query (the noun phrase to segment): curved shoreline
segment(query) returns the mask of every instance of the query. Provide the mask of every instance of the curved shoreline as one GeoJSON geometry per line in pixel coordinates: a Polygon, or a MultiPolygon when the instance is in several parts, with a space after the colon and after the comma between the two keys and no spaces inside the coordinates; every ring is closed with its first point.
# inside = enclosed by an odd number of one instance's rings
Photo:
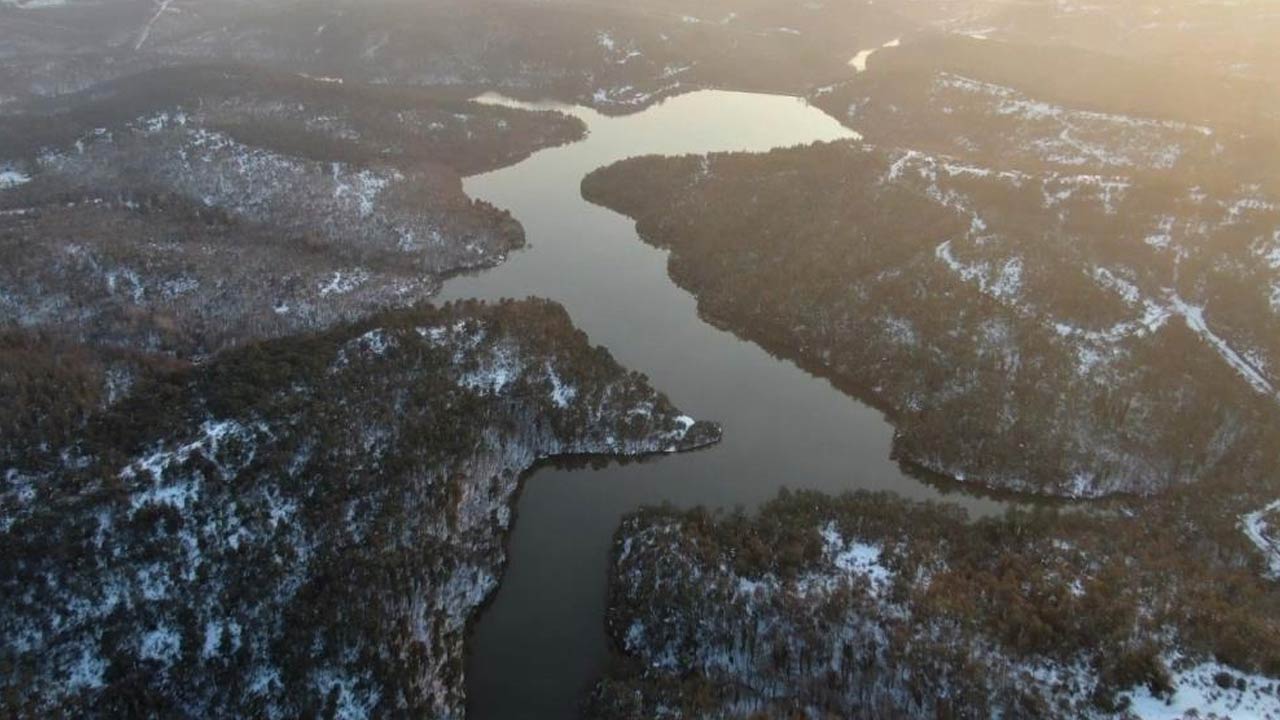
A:
{"type": "Polygon", "coordinates": [[[855,137],[852,132],[801,98],[703,90],[678,96],[633,115],[610,117],[591,109],[552,103],[524,103],[488,94],[479,100],[532,110],[557,110],[583,120],[589,128],[585,141],[540,151],[518,165],[466,179],[466,194],[507,210],[525,227],[528,246],[494,269],[449,280],[434,302],[471,298],[546,296],[564,305],[575,325],[624,365],[638,370],[688,414],[722,423],[723,442],[700,452],[667,457],[660,462],[567,469],[541,465],[535,481],[522,486],[508,540],[508,562],[498,588],[468,632],[466,676],[469,718],[564,717],[574,714],[586,688],[609,662],[610,648],[604,625],[609,549],[622,517],[644,505],[755,507],[786,486],[835,492],[864,488],[963,505],[974,514],[994,513],[1002,504],[991,499],[943,491],[906,471],[892,455],[893,428],[880,410],[867,406],[796,364],[774,357],[766,349],[706,322],[698,313],[696,299],[669,278],[666,252],[642,242],[631,219],[588,202],[581,196],[580,181],[592,170],[636,154],[684,155],[728,151],[762,152],[778,147],[855,137]]]}

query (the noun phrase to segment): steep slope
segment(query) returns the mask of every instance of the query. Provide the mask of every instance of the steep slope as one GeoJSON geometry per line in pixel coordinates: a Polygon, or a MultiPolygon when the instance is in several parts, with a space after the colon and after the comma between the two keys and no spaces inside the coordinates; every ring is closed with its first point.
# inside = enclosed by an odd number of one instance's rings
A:
{"type": "Polygon", "coordinates": [[[1274,587],[1258,573],[1240,571],[1260,565],[1227,516],[1204,511],[1200,497],[1190,495],[1146,508],[1132,518],[1016,514],[972,523],[952,510],[873,495],[782,495],[753,518],[651,510],[628,519],[616,539],[609,630],[633,661],[598,685],[590,715],[602,718],[690,717],[705,718],[804,717],[885,718],[938,717],[1077,718],[1278,717],[1280,648],[1274,587]]]}
{"type": "Polygon", "coordinates": [[[1280,279],[1270,259],[1280,221],[1276,203],[1254,186],[1219,195],[1172,182],[1059,172],[1029,173],[986,168],[942,157],[845,143],[746,155],[631,160],[596,172],[583,181],[586,198],[632,216],[646,241],[672,250],[670,270],[676,282],[697,294],[704,315],[889,411],[899,431],[895,446],[904,459],[954,478],[1002,489],[1076,497],[1152,492],[1210,475],[1226,461],[1264,459],[1277,427],[1280,306],[1274,303],[1280,279]]]}
{"type": "Polygon", "coordinates": [[[520,475],[541,459],[561,454],[673,452],[715,442],[719,428],[682,416],[639,375],[626,372],[572,327],[562,308],[542,301],[491,305],[471,304],[382,315],[325,333],[250,346],[150,383],[90,420],[86,431],[62,449],[57,467],[7,467],[0,502],[0,531],[4,544],[0,621],[5,711],[25,715],[68,714],[103,718],[145,712],[222,717],[305,715],[462,717],[462,643],[468,621],[496,585],[504,560],[503,541],[520,475]]]}

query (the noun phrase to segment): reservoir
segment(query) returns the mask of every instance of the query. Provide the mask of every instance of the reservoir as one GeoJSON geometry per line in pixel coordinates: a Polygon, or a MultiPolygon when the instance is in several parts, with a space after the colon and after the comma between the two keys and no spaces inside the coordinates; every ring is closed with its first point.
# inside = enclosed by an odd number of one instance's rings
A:
{"type": "MultiPolygon", "coordinates": [[[[724,442],[707,450],[626,464],[600,462],[574,468],[546,466],[530,475],[519,498],[506,569],[497,593],[479,617],[469,641],[466,671],[469,719],[570,718],[612,656],[604,625],[610,545],[623,516],[643,506],[667,502],[682,507],[751,508],[775,496],[781,487],[838,492],[857,489],[888,490],[916,499],[943,499],[942,491],[906,473],[890,456],[893,428],[883,415],[800,368],[701,320],[693,297],[668,279],[666,253],[643,243],[630,219],[584,201],[579,190],[582,178],[593,170],[631,156],[752,151],[858,137],[800,98],[707,90],[675,97],[632,116],[608,117],[585,108],[549,103],[522,103],[487,95],[478,101],[565,112],[585,121],[589,134],[579,142],[539,152],[519,164],[466,179],[466,193],[510,211],[524,227],[529,245],[493,270],[449,280],[438,299],[547,297],[564,305],[576,325],[627,367],[644,373],[687,414],[723,424],[724,442]]],[[[945,498],[979,514],[995,511],[996,502],[951,492],[945,498]]]]}

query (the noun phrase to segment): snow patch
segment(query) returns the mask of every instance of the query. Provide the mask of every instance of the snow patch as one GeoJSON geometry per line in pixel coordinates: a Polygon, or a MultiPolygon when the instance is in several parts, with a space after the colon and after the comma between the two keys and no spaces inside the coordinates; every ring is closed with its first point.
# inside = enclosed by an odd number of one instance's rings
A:
{"type": "Polygon", "coordinates": [[[177,630],[165,626],[161,626],[143,634],[139,644],[139,656],[144,659],[156,660],[168,665],[177,659],[181,650],[181,636],[177,630]]]}
{"type": "Polygon", "coordinates": [[[869,58],[881,49],[893,48],[901,45],[901,38],[897,38],[878,47],[859,51],[847,64],[854,69],[855,73],[865,72],[869,58]]]}
{"type": "Polygon", "coordinates": [[[487,394],[499,394],[519,378],[523,370],[523,366],[515,350],[507,344],[501,343],[494,346],[488,356],[480,360],[479,367],[462,375],[459,382],[462,386],[487,394]]]}
{"type": "Polygon", "coordinates": [[[31,181],[31,177],[27,174],[16,169],[8,167],[0,167],[0,190],[8,190],[25,184],[31,181]]]}
{"type": "MultiPolygon", "coordinates": [[[[1129,713],[1141,720],[1178,720],[1197,717],[1214,718],[1254,718],[1258,720],[1277,720],[1280,716],[1280,699],[1271,691],[1277,681],[1264,676],[1239,672],[1228,666],[1214,662],[1206,662],[1172,672],[1173,696],[1167,699],[1154,696],[1148,688],[1142,687],[1129,694],[1129,713]]],[[[1166,665],[1175,669],[1179,664],[1179,657],[1165,658],[1166,665]]]]}
{"type": "Polygon", "coordinates": [[[1266,558],[1269,569],[1269,573],[1272,578],[1280,578],[1280,527],[1273,526],[1268,517],[1280,514],[1280,500],[1278,500],[1259,510],[1241,517],[1241,527],[1245,534],[1266,558]]]}
{"type": "Polygon", "coordinates": [[[148,503],[167,504],[182,509],[199,495],[199,489],[194,479],[185,477],[172,478],[166,483],[166,474],[169,469],[184,464],[197,452],[214,464],[224,477],[228,477],[238,470],[238,466],[221,464],[218,459],[220,452],[232,441],[249,442],[253,436],[253,430],[233,420],[219,421],[210,420],[202,424],[194,440],[171,450],[159,449],[129,464],[119,474],[120,479],[129,480],[141,478],[145,472],[151,479],[151,487],[133,494],[130,505],[135,510],[148,503]]]}
{"type": "Polygon", "coordinates": [[[994,270],[989,262],[966,264],[957,259],[952,252],[951,240],[939,244],[934,255],[965,282],[976,282],[981,292],[1003,301],[1011,301],[1017,298],[1022,289],[1024,268],[1022,259],[1017,257],[1007,259],[994,270]]]}
{"type": "Polygon", "coordinates": [[[1191,305],[1174,293],[1170,293],[1170,304],[1174,311],[1182,316],[1191,330],[1208,342],[1227,363],[1258,392],[1262,394],[1277,397],[1276,390],[1272,384],[1253,363],[1240,354],[1224,339],[1213,332],[1209,327],[1204,315],[1204,307],[1191,305]]]}
{"type": "Polygon", "coordinates": [[[843,573],[865,576],[877,593],[888,585],[892,577],[892,571],[882,563],[883,550],[880,546],[858,541],[848,541],[843,537],[834,523],[830,522],[820,530],[824,545],[824,555],[835,568],[843,573]]]}
{"type": "Polygon", "coordinates": [[[552,386],[551,400],[559,408],[567,408],[572,401],[577,397],[578,392],[575,387],[563,381],[553,367],[548,361],[545,366],[548,379],[552,386]]]}
{"type": "Polygon", "coordinates": [[[1210,128],[1178,122],[1072,109],[1031,98],[1013,88],[944,72],[935,79],[935,92],[953,91],[980,98],[988,102],[988,112],[997,116],[1015,117],[1022,123],[1027,142],[1044,161],[1071,166],[1098,165],[1113,167],[1137,167],[1170,169],[1178,163],[1189,143],[1202,143],[1214,134],[1210,128]]]}
{"type": "Polygon", "coordinates": [[[394,181],[403,180],[403,175],[397,171],[382,173],[366,170],[355,173],[348,172],[341,163],[332,163],[331,170],[334,187],[333,195],[336,200],[351,198],[356,201],[360,217],[367,218],[373,214],[376,207],[375,203],[380,194],[394,181]]]}
{"type": "Polygon", "coordinates": [[[323,298],[331,295],[344,295],[357,289],[369,279],[369,273],[362,269],[358,269],[348,273],[337,271],[333,273],[328,282],[319,287],[319,293],[323,298]]]}
{"type": "Polygon", "coordinates": [[[67,0],[0,0],[0,4],[4,4],[13,7],[26,10],[59,7],[63,6],[67,4],[67,0]]]}

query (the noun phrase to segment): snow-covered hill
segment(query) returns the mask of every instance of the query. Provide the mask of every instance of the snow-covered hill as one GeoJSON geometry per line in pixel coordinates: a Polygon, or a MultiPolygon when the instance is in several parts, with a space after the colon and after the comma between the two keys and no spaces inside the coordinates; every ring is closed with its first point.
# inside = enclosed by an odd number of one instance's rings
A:
{"type": "Polygon", "coordinates": [[[404,713],[457,719],[463,712],[462,652],[467,623],[498,583],[515,492],[523,473],[543,458],[564,454],[634,455],[685,450],[716,441],[719,429],[681,415],[640,376],[625,371],[572,327],[562,309],[548,302],[531,301],[494,306],[474,305],[383,315],[318,336],[293,338],[225,353],[206,365],[148,384],[91,420],[85,432],[60,452],[58,464],[6,466],[0,500],[0,529],[6,552],[0,619],[6,690],[30,713],[114,717],[145,707],[180,715],[289,717],[332,711],[343,717],[376,717],[404,713]]]}

